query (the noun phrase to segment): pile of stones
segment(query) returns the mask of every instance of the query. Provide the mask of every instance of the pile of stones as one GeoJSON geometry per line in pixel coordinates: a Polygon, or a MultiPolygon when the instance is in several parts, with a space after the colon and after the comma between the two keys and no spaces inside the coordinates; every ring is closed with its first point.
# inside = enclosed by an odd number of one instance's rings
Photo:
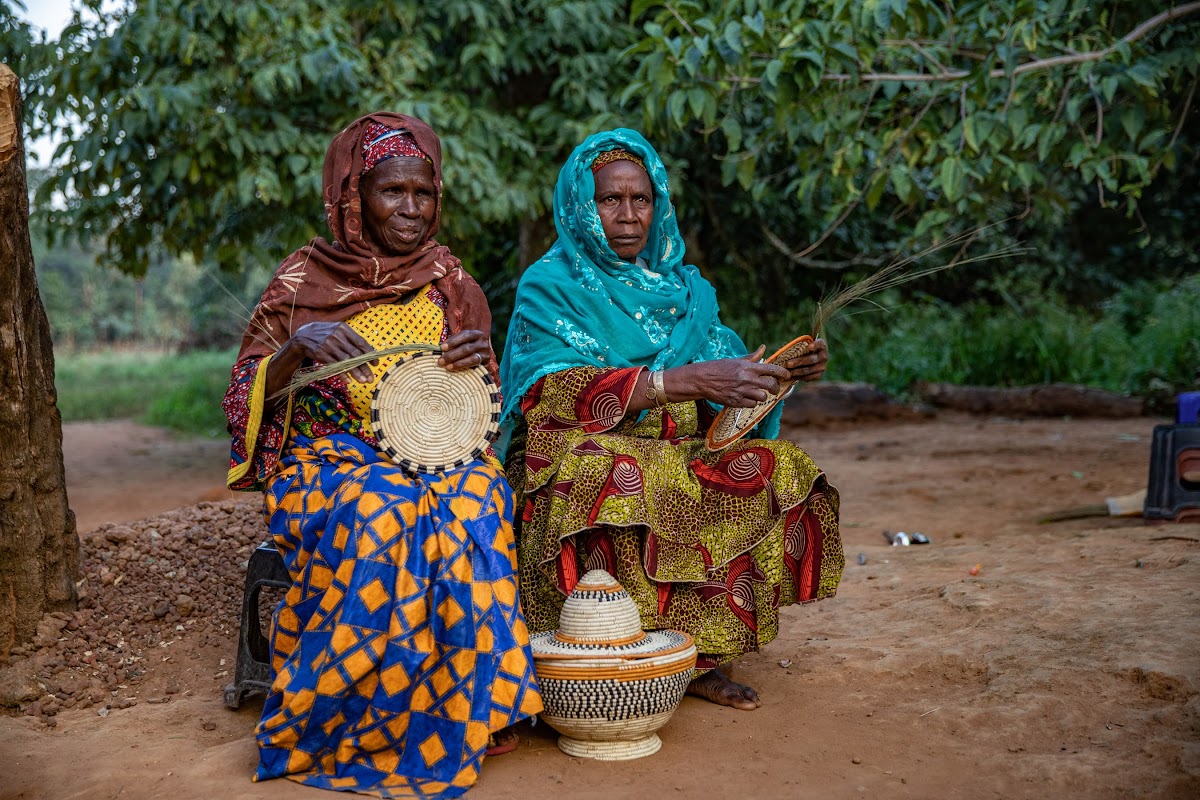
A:
{"type": "Polygon", "coordinates": [[[123,708],[137,703],[136,688],[161,649],[185,639],[190,645],[220,647],[232,661],[236,648],[245,572],[251,551],[267,537],[259,499],[202,503],[134,523],[104,525],[82,538],[78,609],[72,613],[54,612],[42,618],[34,640],[13,650],[10,665],[0,668],[0,710],[37,717],[52,725],[59,710],[77,707],[123,708]]]}

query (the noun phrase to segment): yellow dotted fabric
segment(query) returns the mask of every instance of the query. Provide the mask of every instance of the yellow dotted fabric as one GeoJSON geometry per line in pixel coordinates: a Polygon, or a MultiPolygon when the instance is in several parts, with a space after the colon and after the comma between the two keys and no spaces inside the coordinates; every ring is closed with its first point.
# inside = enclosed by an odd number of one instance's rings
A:
{"type": "MultiPolygon", "coordinates": [[[[348,319],[347,324],[377,349],[414,342],[440,344],[444,324],[444,314],[441,308],[428,296],[428,285],[416,292],[408,302],[374,306],[348,319]]],[[[349,379],[349,392],[355,414],[362,420],[369,421],[371,400],[380,378],[402,355],[383,357],[377,365],[371,365],[372,379],[368,384],[349,379]]]]}

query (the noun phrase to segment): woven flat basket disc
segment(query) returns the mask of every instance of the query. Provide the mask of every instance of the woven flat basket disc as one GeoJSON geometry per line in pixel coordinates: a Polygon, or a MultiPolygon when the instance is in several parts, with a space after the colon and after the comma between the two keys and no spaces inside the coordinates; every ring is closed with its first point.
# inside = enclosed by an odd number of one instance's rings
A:
{"type": "Polygon", "coordinates": [[[501,407],[499,394],[487,370],[480,366],[463,371],[451,372],[437,364],[438,353],[418,352],[400,359],[381,377],[372,400],[371,413],[372,426],[381,448],[398,466],[413,474],[433,474],[459,467],[480,457],[497,437],[501,407]]]}
{"type": "MultiPolygon", "coordinates": [[[[706,446],[711,450],[723,449],[741,438],[758,424],[792,389],[794,382],[788,382],[781,385],[778,393],[750,408],[736,408],[726,407],[719,412],[706,437],[706,446]]],[[[765,359],[765,363],[777,363],[782,364],[807,352],[814,340],[811,336],[805,335],[793,340],[765,359]]]]}

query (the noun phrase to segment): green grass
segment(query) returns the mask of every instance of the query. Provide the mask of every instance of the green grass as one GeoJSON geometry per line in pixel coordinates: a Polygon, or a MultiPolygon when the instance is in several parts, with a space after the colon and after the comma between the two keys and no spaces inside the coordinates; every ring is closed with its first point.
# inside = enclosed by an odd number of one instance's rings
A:
{"type": "MultiPolygon", "coordinates": [[[[832,351],[828,379],[868,382],[893,395],[904,395],[915,381],[929,381],[966,385],[1011,386],[1056,382],[1076,383],[1139,396],[1164,398],[1194,388],[1200,361],[1200,275],[1173,285],[1131,284],[1096,310],[1070,306],[1032,286],[998,291],[999,302],[952,306],[930,299],[899,300],[885,295],[878,299],[888,310],[854,314],[835,320],[824,334],[832,351]]],[[[735,329],[754,331],[771,349],[804,331],[734,320],[735,329]]]]}
{"type": "Polygon", "coordinates": [[[226,423],[221,404],[235,356],[235,350],[200,351],[179,355],[153,351],[109,351],[56,354],[56,384],[58,391],[58,406],[65,421],[118,419],[126,418],[149,424],[167,427],[182,433],[215,437],[224,436],[226,423]]]}

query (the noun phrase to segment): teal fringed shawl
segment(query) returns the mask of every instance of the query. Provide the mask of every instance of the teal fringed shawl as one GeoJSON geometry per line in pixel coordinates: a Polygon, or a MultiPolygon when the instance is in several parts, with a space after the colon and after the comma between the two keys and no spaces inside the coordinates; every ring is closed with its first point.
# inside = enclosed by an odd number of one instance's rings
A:
{"type": "MultiPolygon", "coordinates": [[[[743,356],[748,350],[736,333],[720,322],[714,289],[695,266],[683,264],[684,245],[674,212],[665,168],[655,149],[638,132],[624,128],[593,134],[574,150],[559,173],[554,196],[554,216],[559,239],[544,256],[526,270],[519,283],[500,370],[503,393],[502,427],[510,433],[525,393],[542,376],[569,368],[584,366],[603,368],[641,366],[664,369],[702,361],[743,356]],[[637,264],[621,260],[607,243],[594,199],[595,187],[591,166],[599,154],[621,148],[642,158],[654,189],[654,217],[647,245],[637,264]]],[[[778,434],[781,405],[759,425],[759,435],[772,438],[778,434]]]]}

